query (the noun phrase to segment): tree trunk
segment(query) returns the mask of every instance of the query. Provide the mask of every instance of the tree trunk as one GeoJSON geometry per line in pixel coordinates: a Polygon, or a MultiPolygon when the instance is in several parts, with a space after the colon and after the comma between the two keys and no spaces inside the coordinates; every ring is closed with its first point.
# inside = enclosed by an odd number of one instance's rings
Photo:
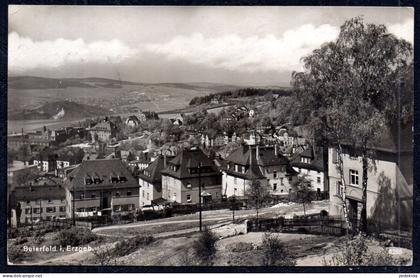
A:
{"type": "Polygon", "coordinates": [[[342,152],[342,148],[340,144],[338,146],[337,152],[339,166],[338,164],[342,186],[342,193],[340,197],[341,198],[344,216],[348,229],[351,232],[353,229],[351,221],[350,222],[346,198],[346,185],[344,173],[343,163],[342,152]]]}
{"type": "Polygon", "coordinates": [[[360,226],[359,228],[361,232],[366,233],[367,231],[367,195],[368,175],[368,160],[367,155],[365,150],[364,149],[362,156],[362,173],[363,171],[362,178],[362,208],[361,213],[360,226]]]}

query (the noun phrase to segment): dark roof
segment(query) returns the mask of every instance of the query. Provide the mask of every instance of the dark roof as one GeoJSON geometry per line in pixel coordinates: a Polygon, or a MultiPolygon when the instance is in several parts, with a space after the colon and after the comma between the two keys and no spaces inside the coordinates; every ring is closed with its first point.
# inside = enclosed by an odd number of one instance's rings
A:
{"type": "Polygon", "coordinates": [[[140,121],[137,116],[133,115],[132,115],[128,117],[126,121],[126,122],[131,121],[135,122],[137,124],[141,123],[140,122],[140,121]]]}
{"type": "Polygon", "coordinates": [[[194,178],[198,177],[198,173],[191,173],[188,168],[197,168],[201,164],[202,169],[201,176],[207,176],[222,175],[215,165],[212,160],[205,155],[201,149],[190,149],[181,151],[177,156],[168,162],[168,166],[166,169],[162,170],[162,174],[169,175],[179,179],[188,178],[194,178]],[[175,172],[170,166],[177,166],[177,170],[175,172]],[[208,169],[204,173],[204,168],[208,169]]]}
{"type": "Polygon", "coordinates": [[[67,187],[72,190],[74,186],[78,189],[101,189],[107,188],[111,189],[116,188],[125,188],[138,187],[138,183],[129,170],[119,159],[99,159],[95,160],[85,160],[74,170],[70,173],[66,182],[67,187]],[[102,179],[100,183],[85,184],[85,178],[96,178],[102,179]],[[111,182],[111,177],[125,177],[127,181],[115,182],[111,182]]]}
{"type": "MultiPolygon", "coordinates": [[[[158,186],[161,185],[161,172],[165,167],[165,157],[161,155],[160,155],[145,169],[140,173],[139,174],[139,178],[145,180],[150,183],[151,183],[155,186],[156,184],[156,190],[161,191],[161,187],[158,186]]],[[[166,157],[167,161],[168,161],[174,157],[166,157]]]]}
{"type": "Polygon", "coordinates": [[[246,166],[250,165],[250,160],[252,164],[255,164],[261,166],[288,165],[289,163],[288,159],[281,154],[280,148],[277,149],[277,156],[275,153],[275,147],[271,146],[246,146],[242,145],[229,155],[226,159],[227,162],[233,162],[233,163],[246,166]],[[257,157],[257,152],[258,154],[258,160],[257,157]]]}
{"type": "Polygon", "coordinates": [[[245,173],[238,172],[233,170],[232,168],[228,169],[226,168],[224,169],[228,174],[249,179],[261,178],[265,177],[262,172],[260,168],[261,167],[284,165],[287,174],[296,174],[296,173],[289,164],[289,160],[281,154],[279,147],[277,150],[277,156],[275,152],[275,147],[271,146],[245,146],[243,145],[226,158],[227,163],[231,162],[232,163],[241,165],[246,167],[245,173]],[[258,160],[257,157],[257,152],[258,154],[258,160]]]}
{"type": "Polygon", "coordinates": [[[59,185],[43,185],[39,186],[35,186],[29,187],[30,186],[20,187],[16,187],[12,193],[16,201],[26,201],[41,200],[39,199],[45,200],[60,199],[60,200],[65,198],[65,192],[64,188],[59,185]]]}
{"type": "Polygon", "coordinates": [[[311,147],[306,148],[303,152],[296,155],[292,160],[291,164],[295,167],[312,170],[319,171],[321,172],[325,170],[324,152],[323,148],[319,147],[317,147],[315,153],[313,148],[311,147]],[[301,162],[301,157],[309,158],[311,159],[311,163],[305,163],[301,162]]]}

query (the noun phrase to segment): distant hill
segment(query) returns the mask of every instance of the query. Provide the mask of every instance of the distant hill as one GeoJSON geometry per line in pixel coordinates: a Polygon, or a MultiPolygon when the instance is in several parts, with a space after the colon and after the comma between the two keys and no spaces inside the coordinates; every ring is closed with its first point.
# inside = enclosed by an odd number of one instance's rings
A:
{"type": "Polygon", "coordinates": [[[29,76],[12,76],[8,78],[8,87],[12,89],[56,89],[72,87],[81,88],[93,88],[97,87],[112,88],[120,88],[124,85],[141,85],[138,83],[102,78],[91,77],[87,78],[63,78],[59,79],[55,78],[49,78],[29,76]]]}
{"type": "Polygon", "coordinates": [[[34,109],[22,110],[18,112],[9,112],[8,119],[11,120],[30,120],[53,119],[61,119],[70,120],[86,118],[106,115],[110,111],[97,107],[83,104],[67,101],[57,101],[55,102],[47,103],[39,107],[34,109]]]}

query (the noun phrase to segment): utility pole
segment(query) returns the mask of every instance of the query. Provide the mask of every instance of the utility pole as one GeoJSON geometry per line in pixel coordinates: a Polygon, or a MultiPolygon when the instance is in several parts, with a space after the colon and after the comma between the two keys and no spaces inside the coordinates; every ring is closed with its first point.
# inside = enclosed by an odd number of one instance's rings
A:
{"type": "Polygon", "coordinates": [[[73,184],[72,193],[72,225],[75,226],[75,193],[74,186],[73,184]]]}
{"type": "Polygon", "coordinates": [[[235,223],[235,215],[236,203],[235,192],[232,199],[232,213],[233,213],[232,215],[233,223],[235,223]]]}
{"type": "Polygon", "coordinates": [[[199,230],[201,233],[202,229],[202,210],[201,193],[201,161],[198,166],[198,174],[199,192],[199,230]]]}

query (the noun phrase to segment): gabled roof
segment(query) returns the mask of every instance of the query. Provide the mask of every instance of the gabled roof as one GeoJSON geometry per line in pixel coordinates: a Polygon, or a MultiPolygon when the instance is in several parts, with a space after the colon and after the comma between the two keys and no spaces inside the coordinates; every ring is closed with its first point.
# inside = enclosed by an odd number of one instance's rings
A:
{"type": "Polygon", "coordinates": [[[41,185],[37,186],[28,187],[30,186],[20,187],[16,187],[12,194],[16,201],[23,201],[46,200],[58,200],[65,199],[65,192],[64,188],[59,185],[41,185]]]}
{"type": "Polygon", "coordinates": [[[248,179],[258,179],[266,177],[261,171],[261,167],[274,166],[285,166],[286,173],[292,175],[296,173],[289,164],[289,160],[281,154],[278,147],[276,155],[275,147],[269,146],[245,146],[243,145],[226,158],[226,163],[232,163],[241,165],[246,167],[245,173],[235,171],[231,168],[227,169],[226,167],[224,170],[231,175],[242,177],[248,179]]]}
{"type": "MultiPolygon", "coordinates": [[[[161,172],[165,167],[165,157],[161,155],[160,155],[145,169],[140,173],[139,174],[139,178],[153,184],[155,186],[156,184],[156,190],[161,191],[161,172]]],[[[169,160],[174,157],[166,157],[167,161],[169,161],[169,160]]]]}
{"type": "Polygon", "coordinates": [[[74,170],[70,173],[66,181],[66,185],[71,191],[74,186],[77,190],[86,189],[104,189],[123,188],[138,187],[137,180],[132,175],[128,168],[118,159],[97,159],[95,160],[85,160],[74,170]],[[102,179],[100,183],[85,184],[85,178],[97,178],[102,179]],[[121,182],[111,182],[111,177],[125,177],[127,181],[121,182]]]}
{"type": "Polygon", "coordinates": [[[325,170],[324,157],[324,153],[323,148],[319,147],[317,147],[315,153],[312,147],[309,147],[306,149],[301,153],[295,155],[292,160],[291,164],[295,167],[312,170],[323,172],[325,170]],[[311,159],[311,163],[305,163],[301,161],[302,156],[303,157],[311,159]]]}
{"type": "Polygon", "coordinates": [[[227,162],[232,162],[240,165],[249,166],[250,162],[257,165],[262,166],[288,165],[289,163],[288,159],[282,155],[279,147],[277,150],[277,156],[275,152],[275,147],[269,146],[246,146],[242,145],[238,149],[231,153],[226,159],[227,162]],[[256,156],[258,152],[258,157],[256,156]]]}
{"type": "Polygon", "coordinates": [[[168,162],[168,166],[166,169],[162,170],[162,174],[170,175],[179,179],[188,178],[194,178],[198,177],[198,173],[191,173],[189,168],[197,168],[201,162],[201,168],[206,168],[209,170],[206,172],[202,172],[201,175],[202,177],[207,176],[217,176],[221,175],[221,174],[213,162],[199,149],[182,150],[177,156],[168,162]],[[177,166],[177,170],[175,172],[170,166],[177,166]]]}

